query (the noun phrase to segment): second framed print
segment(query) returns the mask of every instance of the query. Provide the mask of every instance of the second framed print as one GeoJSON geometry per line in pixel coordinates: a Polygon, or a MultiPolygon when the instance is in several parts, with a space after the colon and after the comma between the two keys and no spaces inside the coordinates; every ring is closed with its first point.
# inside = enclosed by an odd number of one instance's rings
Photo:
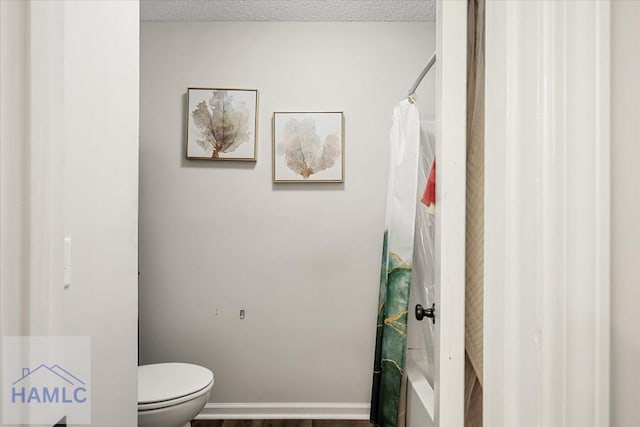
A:
{"type": "Polygon", "coordinates": [[[256,161],[257,125],[257,90],[236,89],[194,88],[188,88],[188,102],[186,159],[256,161]]]}
{"type": "Polygon", "coordinates": [[[344,121],[342,112],[275,112],[273,118],[273,168],[272,175],[274,183],[301,182],[344,182],[344,121]]]}

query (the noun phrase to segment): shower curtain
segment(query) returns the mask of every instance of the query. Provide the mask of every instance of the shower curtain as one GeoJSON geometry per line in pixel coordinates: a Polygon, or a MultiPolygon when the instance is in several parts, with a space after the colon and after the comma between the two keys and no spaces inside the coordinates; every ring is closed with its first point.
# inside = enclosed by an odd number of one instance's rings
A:
{"type": "Polygon", "coordinates": [[[467,152],[466,201],[466,262],[465,277],[466,283],[465,302],[465,427],[482,427],[483,417],[483,352],[484,234],[484,4],[484,0],[468,0],[467,105],[467,152]]]}
{"type": "Polygon", "coordinates": [[[401,398],[404,372],[409,294],[411,283],[415,217],[416,211],[420,129],[419,111],[412,100],[403,100],[394,110],[393,124],[390,133],[390,163],[387,192],[386,225],[383,241],[383,248],[380,281],[372,396],[370,421],[382,427],[395,427],[398,423],[398,419],[404,417],[404,405],[401,398]]]}

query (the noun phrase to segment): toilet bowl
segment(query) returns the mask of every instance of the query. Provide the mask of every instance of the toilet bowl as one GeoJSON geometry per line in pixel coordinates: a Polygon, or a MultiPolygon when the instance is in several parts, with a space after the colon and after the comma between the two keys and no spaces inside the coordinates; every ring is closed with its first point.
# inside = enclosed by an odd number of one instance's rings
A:
{"type": "Polygon", "coordinates": [[[157,364],[143,365],[138,367],[138,426],[153,427],[189,427],[191,421],[204,407],[208,399],[214,380],[213,373],[208,369],[197,365],[182,363],[161,363],[157,364]]]}

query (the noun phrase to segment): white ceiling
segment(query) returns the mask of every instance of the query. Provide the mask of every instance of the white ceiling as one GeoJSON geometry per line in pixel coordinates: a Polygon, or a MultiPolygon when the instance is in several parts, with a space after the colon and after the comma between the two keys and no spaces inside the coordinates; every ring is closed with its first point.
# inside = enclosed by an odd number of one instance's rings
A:
{"type": "Polygon", "coordinates": [[[241,0],[142,0],[140,8],[141,21],[434,21],[436,12],[435,0],[241,0]]]}

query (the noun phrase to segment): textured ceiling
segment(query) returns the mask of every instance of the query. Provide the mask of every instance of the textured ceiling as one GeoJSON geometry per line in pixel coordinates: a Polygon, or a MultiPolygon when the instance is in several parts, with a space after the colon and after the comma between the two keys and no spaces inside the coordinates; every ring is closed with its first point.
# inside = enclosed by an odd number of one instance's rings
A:
{"type": "Polygon", "coordinates": [[[141,21],[434,21],[436,12],[435,0],[241,0],[141,0],[141,21]]]}

